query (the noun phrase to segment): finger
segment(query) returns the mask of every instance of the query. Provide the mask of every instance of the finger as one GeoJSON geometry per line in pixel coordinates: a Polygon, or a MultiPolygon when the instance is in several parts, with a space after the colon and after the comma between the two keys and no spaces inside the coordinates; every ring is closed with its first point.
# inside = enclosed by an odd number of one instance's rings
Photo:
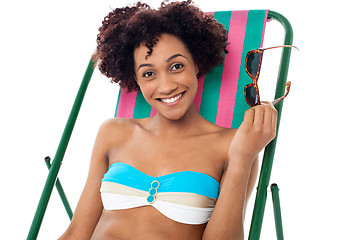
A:
{"type": "Polygon", "coordinates": [[[261,126],[263,125],[264,117],[264,107],[262,105],[258,105],[258,106],[253,107],[255,111],[254,121],[253,125],[256,126],[261,126]]]}
{"type": "Polygon", "coordinates": [[[272,122],[273,130],[276,131],[277,123],[278,116],[278,112],[275,108],[272,112],[272,122]]]}
{"type": "Polygon", "coordinates": [[[254,108],[252,108],[248,109],[246,112],[245,110],[244,117],[243,123],[247,125],[253,125],[255,115],[255,111],[254,108]]]}
{"type": "Polygon", "coordinates": [[[273,107],[273,104],[271,102],[267,101],[261,101],[261,104],[264,105],[268,105],[273,107]]]}
{"type": "Polygon", "coordinates": [[[268,115],[264,117],[264,122],[267,122],[273,124],[274,121],[277,121],[277,111],[272,103],[267,101],[262,101],[261,104],[265,106],[265,116],[266,114],[268,115]]]}
{"type": "Polygon", "coordinates": [[[271,129],[272,129],[273,115],[273,107],[270,106],[265,104],[264,107],[264,119],[263,123],[265,126],[266,128],[267,126],[271,129]]]}

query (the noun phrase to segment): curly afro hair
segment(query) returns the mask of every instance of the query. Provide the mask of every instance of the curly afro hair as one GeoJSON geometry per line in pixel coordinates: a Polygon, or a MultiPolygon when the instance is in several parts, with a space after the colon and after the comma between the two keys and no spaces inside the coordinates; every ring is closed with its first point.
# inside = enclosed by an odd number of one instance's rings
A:
{"type": "Polygon", "coordinates": [[[156,45],[159,36],[163,33],[171,34],[182,40],[190,52],[199,70],[198,77],[208,72],[214,67],[223,63],[224,59],[224,53],[228,53],[227,48],[227,30],[211,16],[207,15],[194,5],[191,0],[180,2],[176,2],[168,3],[168,1],[163,2],[157,10],[151,8],[146,4],[138,2],[134,6],[130,7],[117,8],[108,14],[102,23],[97,38],[97,49],[96,56],[99,62],[98,66],[101,72],[106,76],[111,78],[111,82],[118,83],[122,89],[126,89],[130,92],[140,90],[136,82],[134,70],[134,58],[133,53],[136,48],[143,44],[149,49],[148,56],[152,54],[153,47],[156,45]]]}

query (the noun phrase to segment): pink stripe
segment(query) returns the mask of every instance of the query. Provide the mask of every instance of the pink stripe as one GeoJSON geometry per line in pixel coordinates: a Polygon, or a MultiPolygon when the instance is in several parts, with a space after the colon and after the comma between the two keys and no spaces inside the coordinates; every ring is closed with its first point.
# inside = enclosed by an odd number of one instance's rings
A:
{"type": "Polygon", "coordinates": [[[122,90],[120,95],[119,100],[117,112],[116,117],[131,118],[133,118],[134,109],[136,100],[137,92],[133,91],[135,92],[126,93],[126,91],[124,90],[122,90]]]}
{"type": "Polygon", "coordinates": [[[263,42],[265,33],[266,24],[268,20],[268,14],[269,10],[266,10],[264,23],[263,28],[263,30],[261,40],[260,48],[264,47],[263,46],[263,42]]]}
{"type": "Polygon", "coordinates": [[[156,115],[156,111],[157,112],[155,108],[153,108],[152,106],[150,115],[151,117],[156,115]]]}
{"type": "Polygon", "coordinates": [[[232,125],[233,113],[235,102],[240,68],[242,57],[243,46],[246,28],[247,23],[248,11],[233,11],[231,17],[229,29],[228,41],[230,43],[227,48],[229,51],[229,53],[225,55],[224,66],[220,91],[218,106],[216,121],[217,125],[230,128],[232,125]]]}
{"type": "Polygon", "coordinates": [[[204,82],[205,75],[204,75],[198,78],[198,88],[197,93],[194,100],[195,105],[198,112],[199,112],[200,108],[202,95],[204,82]]]}

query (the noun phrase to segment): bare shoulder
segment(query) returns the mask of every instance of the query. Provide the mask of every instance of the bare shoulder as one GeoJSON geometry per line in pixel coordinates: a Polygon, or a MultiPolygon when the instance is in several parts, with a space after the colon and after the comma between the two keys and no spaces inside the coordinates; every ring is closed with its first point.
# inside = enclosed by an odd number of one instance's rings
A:
{"type": "Polygon", "coordinates": [[[129,130],[136,125],[136,121],[134,119],[118,118],[112,118],[105,120],[101,125],[99,131],[104,132],[110,133],[114,131],[124,131],[129,130]]]}
{"type": "Polygon", "coordinates": [[[224,159],[228,157],[228,152],[230,144],[237,130],[238,129],[227,128],[213,124],[208,128],[208,135],[212,141],[212,145],[218,150],[215,151],[220,151],[223,156],[222,158],[224,159]]]}
{"type": "Polygon", "coordinates": [[[222,150],[222,153],[224,157],[224,165],[223,163],[224,168],[227,168],[228,164],[228,154],[230,145],[234,137],[237,130],[238,129],[229,128],[219,127],[219,131],[217,131],[217,143],[218,147],[222,150]]]}
{"type": "Polygon", "coordinates": [[[221,143],[225,145],[228,151],[228,149],[230,144],[237,130],[237,129],[221,127],[219,127],[219,131],[217,131],[218,138],[221,143]]]}
{"type": "Polygon", "coordinates": [[[131,136],[138,123],[132,119],[118,118],[111,118],[106,120],[100,125],[97,136],[96,141],[96,146],[102,148],[104,153],[108,153],[112,149],[117,146],[119,147],[127,141],[131,136]]]}
{"type": "Polygon", "coordinates": [[[230,140],[228,139],[232,140],[234,136],[237,131],[237,129],[231,128],[224,128],[222,127],[221,133],[223,136],[224,137],[228,140],[230,140]]]}
{"type": "Polygon", "coordinates": [[[132,132],[137,124],[134,120],[135,119],[115,118],[112,118],[105,120],[101,125],[98,132],[98,135],[112,137],[117,136],[121,137],[126,135],[132,132]]]}

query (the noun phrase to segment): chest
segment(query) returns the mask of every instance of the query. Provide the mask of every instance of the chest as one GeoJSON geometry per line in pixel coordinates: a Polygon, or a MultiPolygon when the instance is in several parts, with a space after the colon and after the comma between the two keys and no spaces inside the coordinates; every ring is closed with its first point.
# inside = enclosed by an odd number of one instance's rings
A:
{"type": "Polygon", "coordinates": [[[177,137],[165,139],[158,137],[138,134],[129,138],[125,144],[113,148],[109,154],[109,164],[116,162],[123,162],[131,165],[143,172],[153,176],[160,176],[180,171],[193,171],[205,173],[213,177],[219,182],[223,171],[224,162],[227,160],[227,154],[228,150],[216,135],[212,135],[198,136],[185,139],[177,139],[177,137]]]}

